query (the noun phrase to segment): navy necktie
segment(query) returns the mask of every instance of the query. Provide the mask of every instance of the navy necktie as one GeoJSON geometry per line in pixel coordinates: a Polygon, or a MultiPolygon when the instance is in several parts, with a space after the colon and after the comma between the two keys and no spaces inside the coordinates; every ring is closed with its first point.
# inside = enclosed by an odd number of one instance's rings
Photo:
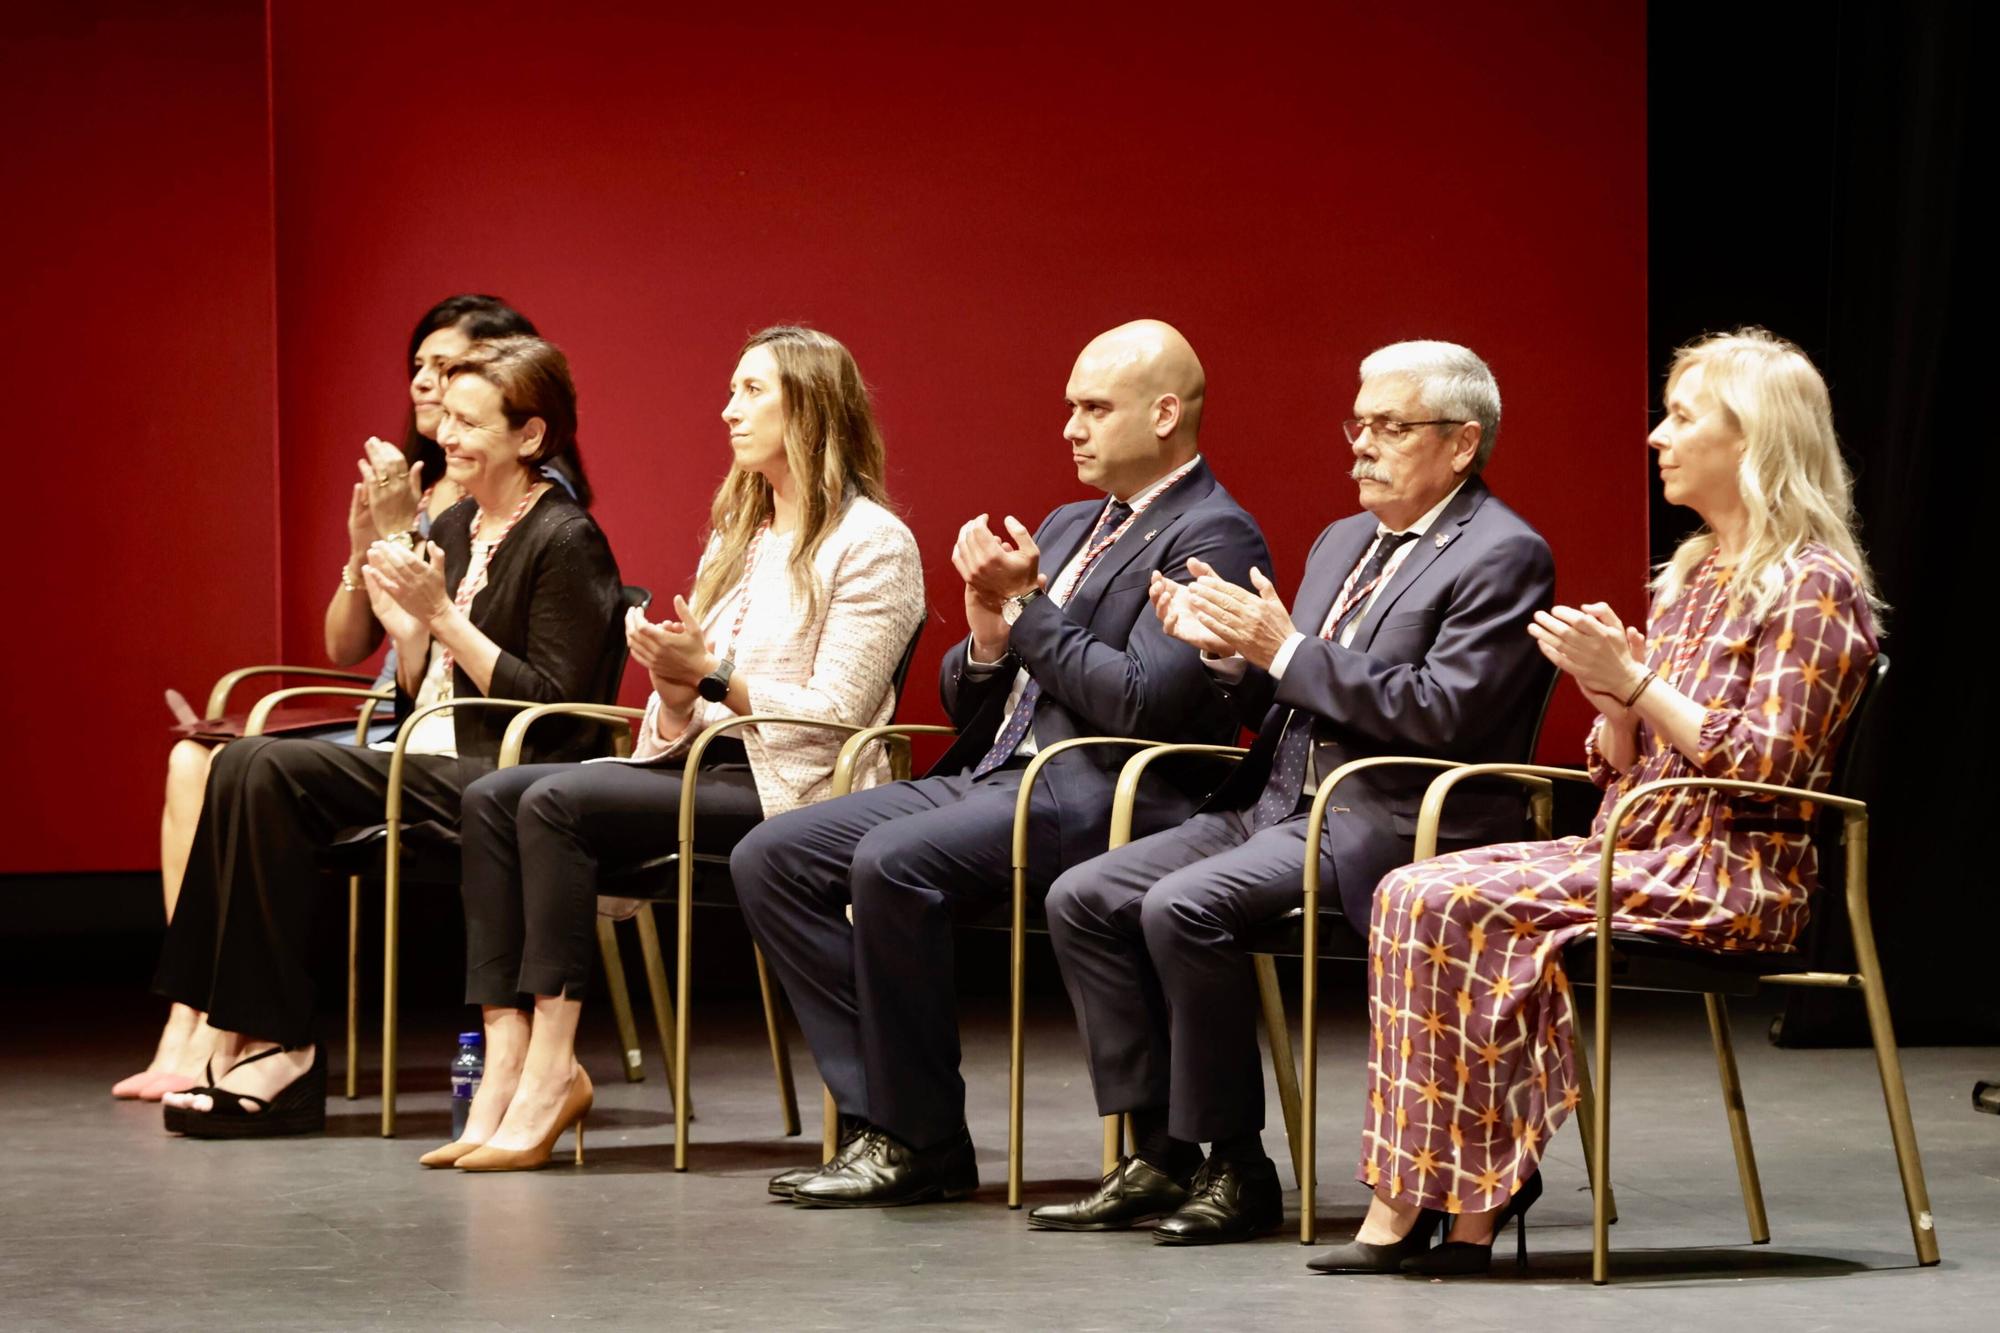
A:
{"type": "MultiPolygon", "coordinates": [[[[1251,816],[1253,832],[1274,824],[1296,811],[1302,796],[1305,773],[1311,751],[1314,717],[1294,709],[1287,715],[1267,783],[1251,816]]],[[[1417,532],[1382,534],[1352,586],[1360,591],[1382,576],[1392,558],[1405,542],[1416,539],[1417,532]]],[[[1359,594],[1325,636],[1337,641],[1350,625],[1357,624],[1374,598],[1359,594]]]]}
{"type": "MultiPolygon", "coordinates": [[[[1006,762],[1018,747],[1029,729],[1041,691],[1039,682],[1031,677],[1015,706],[1003,723],[993,744],[972,771],[972,778],[981,778],[1006,762]]],[[[1132,512],[1131,506],[1114,499],[1082,548],[1082,556],[1088,561],[1092,549],[1125,522],[1132,512]]],[[[1087,566],[1077,575],[1079,585],[1087,566]]]]}

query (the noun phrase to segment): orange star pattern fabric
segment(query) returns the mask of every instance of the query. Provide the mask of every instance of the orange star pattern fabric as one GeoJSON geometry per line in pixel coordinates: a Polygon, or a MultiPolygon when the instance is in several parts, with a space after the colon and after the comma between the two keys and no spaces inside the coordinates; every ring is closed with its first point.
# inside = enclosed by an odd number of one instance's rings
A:
{"type": "MultiPolygon", "coordinates": [[[[1739,777],[1817,790],[1826,788],[1841,733],[1878,651],[1872,617],[1853,571],[1823,547],[1810,544],[1784,565],[1785,592],[1760,623],[1725,586],[1704,578],[1649,615],[1646,664],[1665,673],[1679,638],[1715,595],[1727,598],[1704,646],[1674,685],[1706,707],[1697,760],[1690,760],[1641,723],[1634,769],[1621,775],[1604,761],[1595,724],[1587,745],[1588,767],[1605,794],[1590,837],[1496,846],[1437,858],[1392,872],[1376,890],[1370,929],[1370,1018],[1381,1037],[1372,1048],[1358,1179],[1379,1191],[1394,1180],[1403,1202],[1434,1208],[1485,1210],[1498,1206],[1537,1169],[1541,1151],[1577,1103],[1574,1001],[1560,958],[1568,943],[1594,930],[1596,884],[1605,823],[1617,801],[1639,784],[1676,776],[1739,777]]],[[[1678,790],[1648,798],[1621,832],[1613,883],[1614,925],[1722,950],[1790,950],[1804,925],[1818,865],[1806,803],[1769,802],[1714,792],[1678,790]]]]}

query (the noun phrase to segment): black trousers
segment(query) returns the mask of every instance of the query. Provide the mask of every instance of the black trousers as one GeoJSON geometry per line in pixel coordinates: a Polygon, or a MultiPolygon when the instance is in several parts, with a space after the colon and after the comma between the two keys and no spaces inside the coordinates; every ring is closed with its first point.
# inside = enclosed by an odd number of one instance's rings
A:
{"type": "MultiPolygon", "coordinates": [[[[1300,906],[1307,817],[1301,812],[1253,835],[1243,811],[1207,813],[1073,867],[1058,877],[1046,900],[1051,934],[1086,1046],[1098,1109],[1104,1115],[1165,1107],[1172,1136],[1196,1144],[1260,1131],[1264,1123],[1264,1080],[1257,1031],[1260,1008],[1253,967],[1240,941],[1251,929],[1300,906]]],[[[1322,856],[1322,894],[1337,904],[1333,863],[1322,856]]]]}
{"type": "MultiPolygon", "coordinates": [[[[342,830],[382,822],[391,754],[321,740],[253,737],[226,743],[213,762],[183,884],[154,983],[159,994],[207,1012],[212,1026],[293,1047],[312,1043],[316,992],[308,963],[315,889],[325,875],[320,854],[342,830]]],[[[403,820],[457,826],[461,792],[491,763],[443,756],[410,755],[403,770],[403,820]]]]}
{"type": "MultiPolygon", "coordinates": [[[[610,762],[530,765],[492,772],[472,783],[464,795],[462,881],[467,943],[467,1002],[481,1005],[531,1007],[534,995],[582,998],[593,963],[600,866],[633,862],[675,851],[684,761],[676,760],[657,766],[610,762]]],[[[723,854],[764,817],[742,746],[716,742],[708,751],[722,761],[704,764],[697,786],[696,849],[723,854]]]]}
{"type": "MultiPolygon", "coordinates": [[[[1021,771],[1010,767],[975,781],[965,774],[893,783],[774,817],[743,839],[731,857],[732,877],[749,926],[785,987],[827,1086],[844,1114],[862,1117],[917,1148],[947,1141],[964,1123],[952,931],[954,916],[990,906],[1009,894],[1011,830],[1021,771]]],[[[1033,806],[1031,865],[1054,865],[1056,808],[1042,786],[1033,806]]],[[[1047,879],[1030,884],[1039,893],[1047,879]]]]}

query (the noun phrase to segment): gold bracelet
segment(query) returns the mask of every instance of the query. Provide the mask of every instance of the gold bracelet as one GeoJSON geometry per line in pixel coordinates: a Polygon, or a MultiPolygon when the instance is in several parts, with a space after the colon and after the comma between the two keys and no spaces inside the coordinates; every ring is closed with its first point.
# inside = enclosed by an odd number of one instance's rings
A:
{"type": "Polygon", "coordinates": [[[353,593],[366,591],[362,585],[353,578],[349,571],[349,562],[343,562],[340,571],[340,586],[343,591],[353,593]]]}
{"type": "Polygon", "coordinates": [[[1632,708],[1638,699],[1658,677],[1657,669],[1649,669],[1639,684],[1629,696],[1623,701],[1621,706],[1626,709],[1632,708]]]}

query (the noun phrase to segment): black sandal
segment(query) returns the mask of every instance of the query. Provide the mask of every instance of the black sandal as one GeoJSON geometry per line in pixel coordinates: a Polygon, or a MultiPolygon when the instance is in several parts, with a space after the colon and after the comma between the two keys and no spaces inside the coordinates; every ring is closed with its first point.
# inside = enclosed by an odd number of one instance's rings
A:
{"type": "MultiPolygon", "coordinates": [[[[186,1118],[199,1113],[185,1107],[167,1104],[162,1101],[163,1121],[166,1131],[173,1134],[186,1134],[186,1118]]],[[[205,1060],[202,1082],[178,1095],[213,1094],[213,1056],[205,1060]]]]}
{"type": "MultiPolygon", "coordinates": [[[[323,1046],[315,1048],[314,1060],[308,1070],[269,1099],[212,1086],[195,1090],[211,1099],[211,1110],[204,1112],[186,1108],[168,1108],[168,1129],[176,1129],[172,1112],[180,1109],[178,1130],[191,1138],[232,1139],[281,1136],[321,1132],[325,1129],[325,1096],[326,1074],[323,1046]],[[242,1109],[245,1102],[255,1105],[253,1112],[242,1109]]],[[[280,1053],[284,1048],[275,1046],[237,1062],[229,1072],[280,1053]]]]}

